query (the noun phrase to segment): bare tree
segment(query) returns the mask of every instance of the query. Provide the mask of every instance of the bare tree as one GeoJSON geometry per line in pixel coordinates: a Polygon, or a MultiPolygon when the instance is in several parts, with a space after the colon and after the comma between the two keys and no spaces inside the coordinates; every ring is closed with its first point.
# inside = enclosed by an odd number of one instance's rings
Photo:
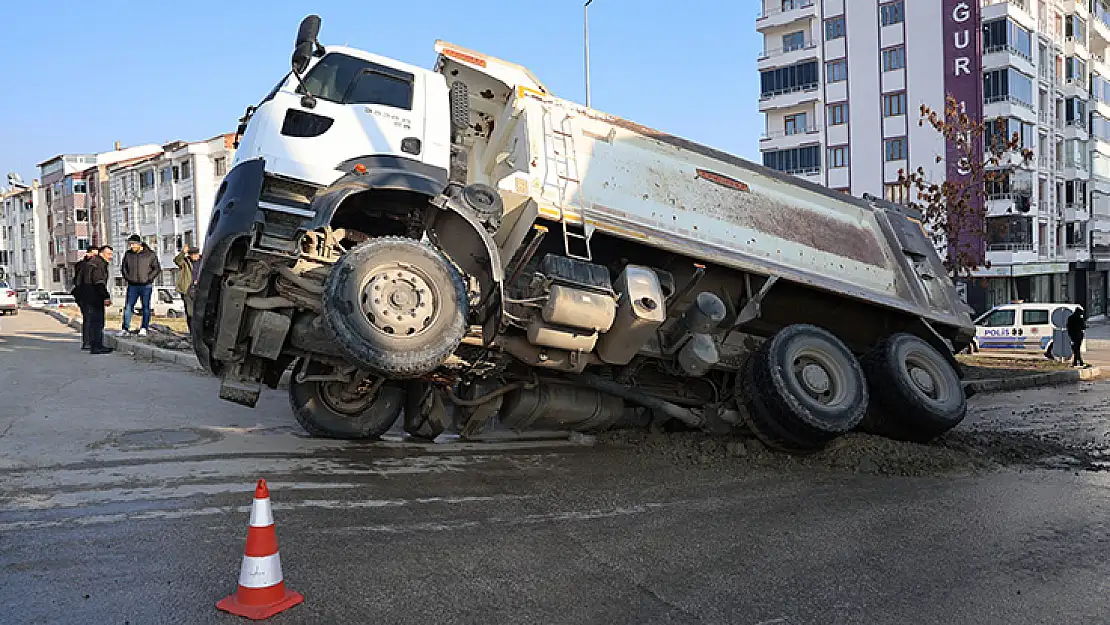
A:
{"type": "MultiPolygon", "coordinates": [[[[1008,176],[1014,168],[1027,168],[1033,157],[1032,149],[1023,148],[1020,134],[1007,135],[1006,120],[995,120],[990,134],[986,123],[973,120],[952,96],[947,96],[944,112],[938,112],[923,104],[920,108],[919,126],[929,125],[944,137],[947,145],[954,147],[961,175],[956,180],[930,181],[923,167],[911,172],[900,170],[898,183],[905,188],[909,206],[922,214],[922,224],[934,243],[952,277],[965,277],[983,266],[989,266],[985,258],[986,223],[988,186],[1008,176]]],[[[936,156],[936,163],[944,162],[944,156],[936,156]]]]}

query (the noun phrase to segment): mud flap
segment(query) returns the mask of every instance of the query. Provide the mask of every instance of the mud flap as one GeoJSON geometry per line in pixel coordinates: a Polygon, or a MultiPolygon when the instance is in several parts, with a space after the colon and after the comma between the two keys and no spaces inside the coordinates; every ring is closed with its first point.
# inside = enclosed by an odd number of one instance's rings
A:
{"type": "Polygon", "coordinates": [[[500,330],[503,308],[504,268],[495,243],[483,225],[467,211],[446,195],[442,195],[431,203],[440,210],[430,212],[426,225],[426,231],[429,238],[465,275],[477,278],[480,288],[479,303],[475,311],[483,329],[483,344],[489,346],[500,330]]]}

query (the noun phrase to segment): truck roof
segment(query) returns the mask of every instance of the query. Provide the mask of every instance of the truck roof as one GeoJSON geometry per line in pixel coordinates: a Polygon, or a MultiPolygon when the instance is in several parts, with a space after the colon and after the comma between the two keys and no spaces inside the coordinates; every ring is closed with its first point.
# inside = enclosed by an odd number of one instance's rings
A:
{"type": "Polygon", "coordinates": [[[428,69],[413,65],[394,59],[374,54],[360,49],[337,45],[328,45],[324,47],[326,53],[339,53],[390,67],[393,67],[416,74],[421,73],[425,74],[430,73],[428,69]]]}

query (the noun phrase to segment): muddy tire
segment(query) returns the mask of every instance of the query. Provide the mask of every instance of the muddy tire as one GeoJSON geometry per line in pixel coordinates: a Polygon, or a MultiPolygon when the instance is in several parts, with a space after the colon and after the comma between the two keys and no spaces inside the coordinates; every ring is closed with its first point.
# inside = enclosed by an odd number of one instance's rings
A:
{"type": "Polygon", "coordinates": [[[324,313],[328,327],[337,345],[352,362],[365,369],[396,379],[419,377],[436,369],[455,351],[466,332],[467,298],[465,285],[457,270],[442,254],[420,241],[397,237],[381,237],[359,244],[340,258],[325,281],[323,297],[324,313]]]}
{"type": "Polygon", "coordinates": [[[861,424],[861,430],[898,440],[917,442],[927,442],[955,427],[965,418],[967,408],[966,395],[958,375],[941,353],[923,340],[910,334],[901,333],[889,337],[864,358],[863,363],[873,399],[871,408],[861,424]]]}
{"type": "Polygon", "coordinates": [[[830,332],[814,326],[801,324],[786,327],[768,340],[746,360],[737,379],[737,397],[742,397],[747,409],[748,427],[768,447],[793,453],[807,453],[819,450],[831,440],[854,429],[864,416],[870,398],[861,366],[849,349],[830,332]]]}
{"type": "MultiPolygon", "coordinates": [[[[339,395],[340,383],[318,382],[298,382],[296,377],[303,369],[303,360],[298,359],[294,366],[288,389],[289,400],[297,421],[307,433],[314,437],[357,440],[377,439],[391,428],[400,415],[405,399],[404,389],[397,383],[388,382],[381,386],[372,397],[346,398],[339,395]]],[[[310,366],[309,374],[320,374],[327,369],[310,366]]]]}

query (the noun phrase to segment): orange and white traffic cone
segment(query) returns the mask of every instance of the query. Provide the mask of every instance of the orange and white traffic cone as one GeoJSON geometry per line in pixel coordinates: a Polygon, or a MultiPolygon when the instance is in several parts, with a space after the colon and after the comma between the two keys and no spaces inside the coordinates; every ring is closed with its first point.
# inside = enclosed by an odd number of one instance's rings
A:
{"type": "Polygon", "coordinates": [[[251,513],[247,539],[242,563],[237,592],[216,603],[218,609],[240,616],[256,620],[265,619],[303,602],[304,598],[301,594],[286,588],[283,580],[276,534],[267,486],[264,479],[260,479],[257,484],[251,513]]]}

